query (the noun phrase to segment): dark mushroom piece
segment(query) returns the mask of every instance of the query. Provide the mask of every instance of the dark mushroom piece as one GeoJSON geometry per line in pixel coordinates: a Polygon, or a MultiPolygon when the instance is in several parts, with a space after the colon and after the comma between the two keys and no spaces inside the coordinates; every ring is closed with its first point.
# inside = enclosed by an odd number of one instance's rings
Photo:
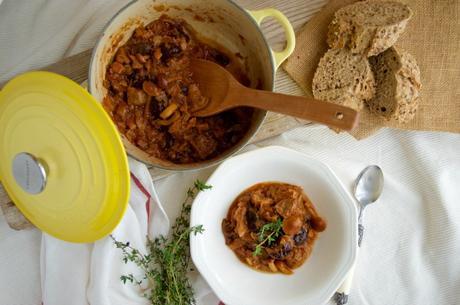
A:
{"type": "Polygon", "coordinates": [[[258,230],[256,223],[258,218],[257,214],[251,209],[249,209],[246,213],[246,219],[247,225],[250,231],[253,232],[257,232],[258,230]]]}
{"type": "Polygon", "coordinates": [[[294,235],[293,239],[295,243],[295,245],[299,246],[303,244],[307,241],[308,235],[308,230],[304,228],[302,228],[298,234],[294,235]]]}
{"type": "Polygon", "coordinates": [[[292,245],[289,237],[287,236],[283,236],[285,237],[281,238],[279,246],[272,250],[268,249],[267,252],[270,257],[275,259],[277,260],[281,260],[288,256],[292,250],[292,245]]]}

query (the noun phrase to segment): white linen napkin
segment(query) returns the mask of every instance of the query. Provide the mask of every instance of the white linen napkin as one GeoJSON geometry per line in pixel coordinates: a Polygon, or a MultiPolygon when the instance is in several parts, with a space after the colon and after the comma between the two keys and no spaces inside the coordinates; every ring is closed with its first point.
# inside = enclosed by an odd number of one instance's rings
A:
{"type": "MultiPolygon", "coordinates": [[[[145,285],[141,287],[128,282],[124,285],[120,279],[121,275],[133,274],[137,278],[143,278],[142,272],[137,266],[130,262],[126,264],[122,261],[122,251],[116,248],[113,241],[109,236],[90,244],[76,244],[59,240],[43,232],[40,263],[41,275],[42,305],[146,305],[150,303],[142,296],[145,285]]],[[[130,158],[129,163],[131,175],[131,191],[128,209],[120,223],[112,233],[113,237],[119,241],[125,242],[129,241],[131,246],[146,254],[147,237],[154,238],[160,235],[167,235],[170,228],[170,222],[161,204],[153,185],[149,171],[144,164],[130,158]]],[[[216,305],[221,304],[202,277],[195,271],[190,274],[198,305],[216,305]]]]}
{"type": "MultiPolygon", "coordinates": [[[[129,283],[123,284],[120,279],[121,275],[131,273],[141,279],[143,275],[139,268],[132,263],[125,264],[122,260],[122,251],[116,248],[112,239],[108,237],[99,240],[92,244],[77,244],[65,242],[43,233],[41,251],[41,276],[42,298],[44,305],[81,305],[85,304],[98,305],[136,305],[149,303],[142,295],[142,287],[129,283]]],[[[145,165],[130,158],[129,163],[131,174],[131,191],[128,209],[121,222],[111,234],[118,240],[124,242],[129,241],[132,246],[145,253],[147,237],[153,238],[159,235],[167,235],[170,227],[169,220],[160,203],[152,182],[151,177],[145,165]]]]}
{"type": "MultiPolygon", "coordinates": [[[[460,210],[457,199],[460,195],[458,184],[460,180],[460,162],[458,155],[460,144],[458,134],[418,133],[386,130],[371,138],[358,143],[349,136],[338,137],[327,129],[320,126],[295,130],[279,137],[262,142],[257,146],[281,145],[303,152],[329,164],[346,187],[350,188],[355,177],[365,165],[376,164],[383,169],[385,176],[385,186],[381,199],[366,211],[364,240],[357,263],[357,267],[349,304],[440,304],[447,305],[456,304],[460,296],[458,290],[460,265],[456,259],[460,250],[460,210]]],[[[92,246],[79,251],[75,245],[63,248],[61,242],[51,241],[51,247],[44,247],[48,252],[44,255],[50,265],[46,266],[42,263],[43,274],[48,285],[43,287],[44,305],[57,304],[89,304],[84,294],[91,275],[89,263],[92,246]],[[60,301],[46,302],[52,298],[56,299],[56,294],[61,294],[60,301]],[[60,291],[68,287],[74,290],[65,294],[60,291]],[[80,297],[79,301],[70,302],[75,295],[80,297]],[[84,279],[81,283],[76,280],[77,276],[84,279]],[[72,253],[73,261],[67,253],[72,253]],[[67,259],[59,259],[67,254],[67,259]]],[[[180,173],[156,182],[155,186],[162,196],[162,202],[169,216],[177,215],[180,202],[187,187],[197,178],[204,180],[213,172],[211,168],[196,172],[180,173]]],[[[198,274],[194,274],[192,279],[199,304],[218,305],[218,300],[198,274]]],[[[121,270],[111,275],[113,285],[117,285],[121,270]]],[[[111,289],[125,292],[129,286],[111,289]]],[[[245,150],[256,148],[253,144],[245,150]]],[[[4,303],[0,304],[27,304],[23,303],[4,303]]],[[[49,237],[44,237],[44,242],[49,241],[49,237]]],[[[112,304],[116,301],[113,297],[112,304]]]]}

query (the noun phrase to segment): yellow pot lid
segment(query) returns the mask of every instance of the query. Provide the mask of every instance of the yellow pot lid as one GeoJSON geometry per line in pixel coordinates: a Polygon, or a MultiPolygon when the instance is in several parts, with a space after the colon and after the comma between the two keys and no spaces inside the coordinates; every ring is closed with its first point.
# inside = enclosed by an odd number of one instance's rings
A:
{"type": "Polygon", "coordinates": [[[0,180],[12,200],[30,222],[45,232],[57,238],[72,242],[92,242],[109,234],[119,223],[127,207],[129,196],[130,178],[126,153],[116,128],[100,104],[83,88],[65,77],[47,72],[30,72],[14,78],[0,92],[0,180]]]}

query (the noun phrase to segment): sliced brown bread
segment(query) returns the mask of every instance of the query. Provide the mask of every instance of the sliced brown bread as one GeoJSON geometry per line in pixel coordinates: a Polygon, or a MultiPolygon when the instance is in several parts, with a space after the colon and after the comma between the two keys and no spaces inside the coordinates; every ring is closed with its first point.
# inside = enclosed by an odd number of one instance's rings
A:
{"type": "Polygon", "coordinates": [[[395,1],[374,0],[372,1],[362,1],[343,7],[336,12],[333,20],[329,26],[327,41],[331,48],[342,48],[347,47],[354,53],[359,53],[369,57],[379,54],[395,44],[399,36],[404,30],[409,20],[413,14],[412,10],[405,4],[395,1]]]}
{"type": "Polygon", "coordinates": [[[382,116],[387,119],[394,119],[402,123],[408,122],[414,117],[418,107],[420,96],[421,83],[420,78],[420,71],[414,57],[406,52],[393,47],[374,57],[369,58],[370,63],[376,80],[376,94],[368,103],[371,112],[382,116]]]}
{"type": "Polygon", "coordinates": [[[318,99],[336,103],[358,110],[362,108],[363,104],[363,100],[368,100],[373,97],[375,90],[375,84],[374,77],[367,58],[359,54],[352,54],[348,49],[329,49],[321,59],[313,79],[312,89],[314,97],[318,99]]]}

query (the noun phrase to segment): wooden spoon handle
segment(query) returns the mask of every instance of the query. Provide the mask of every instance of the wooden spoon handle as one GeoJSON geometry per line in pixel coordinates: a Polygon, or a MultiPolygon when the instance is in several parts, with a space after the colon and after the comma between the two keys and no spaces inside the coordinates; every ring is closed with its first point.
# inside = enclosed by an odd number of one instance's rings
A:
{"type": "Polygon", "coordinates": [[[245,88],[244,93],[240,91],[238,95],[238,100],[246,106],[272,111],[327,125],[327,126],[349,131],[353,129],[358,124],[359,114],[356,110],[350,108],[335,104],[310,98],[294,96],[253,89],[245,88]]]}

